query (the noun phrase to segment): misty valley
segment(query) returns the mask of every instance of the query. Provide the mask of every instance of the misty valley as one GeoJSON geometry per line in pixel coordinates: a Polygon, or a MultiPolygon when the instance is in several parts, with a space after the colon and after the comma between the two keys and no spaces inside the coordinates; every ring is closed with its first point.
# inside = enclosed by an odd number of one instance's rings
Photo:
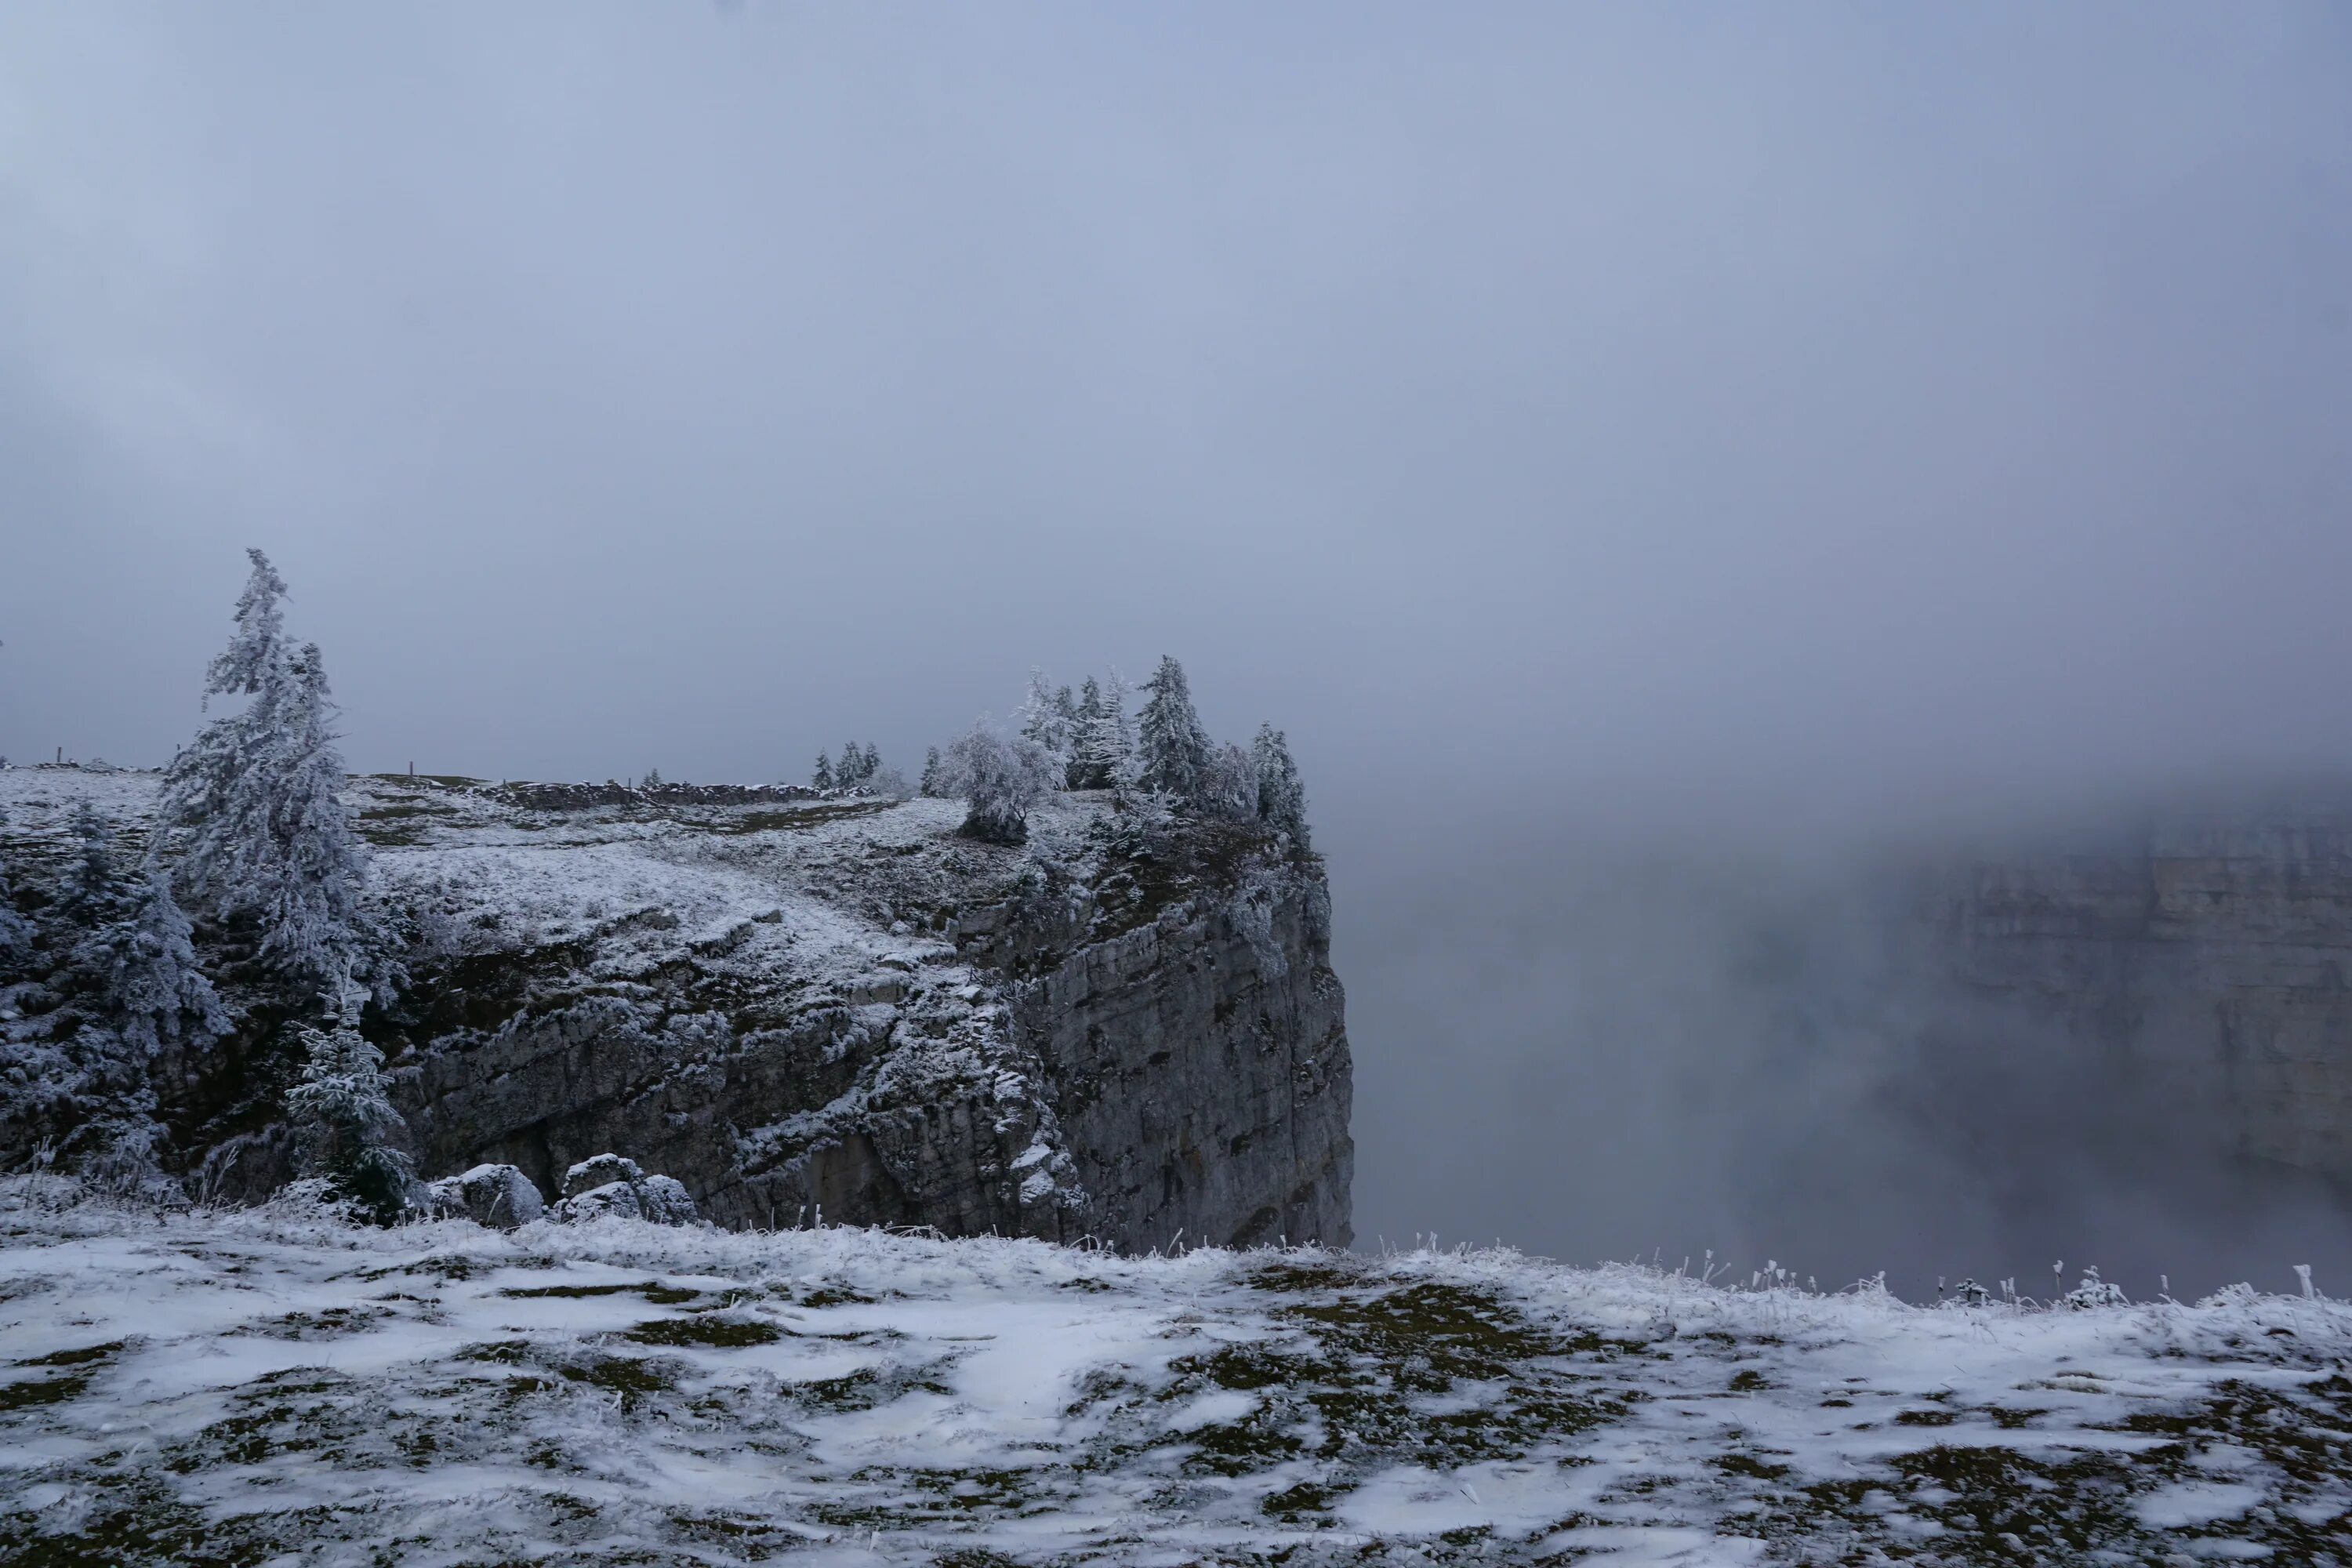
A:
{"type": "MultiPolygon", "coordinates": [[[[1172,658],[1135,695],[1118,673],[1058,689],[1036,673],[1009,727],[982,721],[927,753],[916,784],[860,742],[818,756],[810,784],[547,783],[345,771],[322,650],[288,631],[283,579],[259,550],[208,688],[224,706],[163,771],[58,761],[1,769],[0,1352],[13,1447],[0,1538],[23,1563],[720,1561],[1692,1561],[2328,1560],[2352,1518],[2352,1315],[2305,1262],[2286,1291],[2068,1265],[1937,1279],[1934,1292],[1727,1251],[1572,1268],[1513,1249],[1356,1234],[1353,1059],[1331,955],[1334,904],[1285,734],[1213,743],[1172,658]]],[[[1685,888],[1654,866],[1602,903],[1616,941],[1685,955],[1684,982],[1579,988],[1659,1005],[1688,1037],[1763,1018],[1728,1087],[1763,1188],[1850,1249],[2013,1251],[2042,1139],[2084,1157],[2058,1191],[2136,1181],[2157,1201],[2210,1201],[2221,1172],[2346,1175],[2352,816],[2279,801],[2111,828],[2105,842],[1921,863],[1805,896],[1721,867],[1685,888]],[[1949,1167],[1981,1173],[1993,1233],[1903,1241],[1870,1215],[1932,1232],[1949,1167]],[[1897,1129],[1913,1190],[1862,1191],[1870,1154],[1820,1145],[1841,1121],[1897,1129]],[[1924,1103],[1797,1107],[1810,1089],[1843,1081],[1924,1103]]],[[[1596,1055],[1581,1088],[1604,1113],[1642,1087],[1603,1084],[1596,1055]]]]}
{"type": "Polygon", "coordinates": [[[2352,7],[2335,0],[2011,3],[843,4],[838,0],[23,0],[0,5],[0,1568],[2352,1568],[2352,7]]]}

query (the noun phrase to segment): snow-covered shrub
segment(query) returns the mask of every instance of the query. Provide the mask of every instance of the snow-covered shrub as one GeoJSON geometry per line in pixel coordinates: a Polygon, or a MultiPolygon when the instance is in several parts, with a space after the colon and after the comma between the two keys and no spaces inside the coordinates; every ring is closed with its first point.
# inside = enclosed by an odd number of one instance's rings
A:
{"type": "Polygon", "coordinates": [[[168,768],[160,823],[186,839],[180,871],[189,890],[225,918],[248,917],[259,923],[264,960],[289,977],[321,985],[364,968],[364,853],[341,795],[346,776],[332,725],[335,710],[317,645],[288,646],[279,605],[286,585],[260,550],[251,550],[253,571],[236,612],[236,630],[208,672],[207,695],[250,698],[243,711],[212,721],[168,768]]]}
{"type": "Polygon", "coordinates": [[[352,1200],[379,1223],[388,1223],[404,1209],[412,1172],[408,1156],[395,1146],[407,1131],[405,1121],[390,1103],[382,1070],[382,1053],[345,1021],[330,1029],[302,1028],[299,1035],[307,1053],[300,1082],[288,1093],[287,1110],[302,1142],[305,1172],[324,1178],[337,1195],[352,1200]]]}
{"type": "Polygon", "coordinates": [[[2128,1298],[2119,1287],[2101,1279],[2097,1267],[2087,1267],[2077,1287],[2063,1299],[2070,1309],[2081,1310],[2129,1305],[2128,1298]]]}
{"type": "Polygon", "coordinates": [[[880,766],[864,780],[861,788],[868,795],[894,802],[904,801],[913,797],[917,791],[898,770],[886,766],[880,766]]]}
{"type": "Polygon", "coordinates": [[[942,794],[965,799],[970,810],[959,831],[968,837],[998,843],[1017,844],[1027,839],[1027,812],[1056,788],[1063,765],[1039,744],[1025,738],[1005,739],[982,719],[950,744],[943,757],[940,785],[942,794]]]}

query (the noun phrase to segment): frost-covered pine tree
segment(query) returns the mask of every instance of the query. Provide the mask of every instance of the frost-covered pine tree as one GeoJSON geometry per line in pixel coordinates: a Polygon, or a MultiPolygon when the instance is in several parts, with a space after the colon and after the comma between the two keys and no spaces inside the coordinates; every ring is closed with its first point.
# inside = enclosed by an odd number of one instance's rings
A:
{"type": "Polygon", "coordinates": [[[1068,770],[1068,787],[1074,790],[1104,788],[1108,781],[1097,752],[1097,729],[1101,718],[1102,699],[1100,683],[1091,675],[1083,681],[1079,696],[1072,710],[1072,751],[1068,770]]]}
{"type": "Polygon", "coordinates": [[[1276,831],[1287,835],[1294,846],[1302,852],[1311,848],[1306,813],[1306,794],[1284,732],[1267,723],[1262,724],[1253,742],[1253,757],[1258,783],[1257,816],[1276,831]]]}
{"type": "Polygon", "coordinates": [[[70,822],[75,842],[74,857],[64,883],[62,902],[67,912],[82,924],[95,923],[112,914],[119,897],[119,878],[114,862],[113,830],[86,796],[78,800],[70,822]]]}
{"type": "Polygon", "coordinates": [[[1059,786],[1062,763],[1038,743],[1023,735],[1006,739],[982,719],[949,744],[939,781],[941,794],[966,799],[969,816],[959,830],[965,836],[996,843],[1017,844],[1027,839],[1027,813],[1059,786]]]}
{"type": "Polygon", "coordinates": [[[1182,805],[1197,807],[1202,803],[1213,751],[1192,701],[1187,679],[1181,664],[1173,657],[1163,656],[1152,678],[1143,688],[1150,695],[1139,718],[1141,785],[1167,794],[1182,805]]]}
{"type": "Polygon", "coordinates": [[[1044,751],[1066,770],[1075,749],[1076,735],[1072,717],[1048,685],[1041,669],[1032,667],[1026,696],[1015,714],[1017,733],[1044,751]]]}
{"type": "Polygon", "coordinates": [[[1259,782],[1252,754],[1236,744],[1228,743],[1213,748],[1203,773],[1199,808],[1206,814],[1238,820],[1254,819],[1257,815],[1259,782]]]}
{"type": "Polygon", "coordinates": [[[820,791],[827,791],[835,787],[835,773],[827,753],[821,752],[816,761],[812,778],[812,787],[820,791]]]}
{"type": "Polygon", "coordinates": [[[230,1023],[193,949],[191,925],[173,897],[169,869],[151,855],[131,912],[94,932],[76,949],[76,961],[100,978],[117,1033],[142,1061],[152,1057],[164,1042],[185,1039],[200,1048],[228,1032],[230,1023]]]}
{"type": "Polygon", "coordinates": [[[412,1163],[396,1143],[406,1136],[406,1123],[390,1102],[382,1069],[382,1053],[358,1033],[346,1017],[326,1029],[303,1027],[299,1034],[306,1053],[301,1079],[287,1095],[288,1114],[302,1142],[303,1167],[310,1173],[326,1179],[333,1194],[355,1201],[382,1224],[395,1219],[404,1207],[412,1163]]]}
{"type": "Polygon", "coordinates": [[[363,965],[365,924],[361,901],[366,869],[364,853],[341,795],[346,777],[332,726],[335,710],[317,646],[288,647],[279,605],[286,586],[260,550],[252,550],[253,574],[236,607],[236,631],[208,673],[207,696],[247,696],[243,711],[212,721],[167,771],[161,823],[185,839],[180,871],[187,889],[226,920],[251,919],[259,927],[261,957],[287,976],[317,984],[337,980],[363,965]]]}
{"type": "Polygon", "coordinates": [[[882,769],[882,762],[877,744],[868,742],[859,761],[860,783],[870,783],[877,779],[882,769]]]}
{"type": "Polygon", "coordinates": [[[942,761],[940,748],[933,746],[927,749],[926,758],[919,784],[919,793],[926,797],[935,797],[941,793],[940,786],[942,766],[942,761]]]}

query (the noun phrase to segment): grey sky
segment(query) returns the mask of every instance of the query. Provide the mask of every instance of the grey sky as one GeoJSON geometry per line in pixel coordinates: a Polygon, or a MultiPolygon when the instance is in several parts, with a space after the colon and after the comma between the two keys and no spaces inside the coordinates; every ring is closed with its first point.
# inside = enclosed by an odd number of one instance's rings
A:
{"type": "Polygon", "coordinates": [[[1289,728],[1332,861],[1364,1083],[1367,1205],[1391,1210],[1436,1167],[1382,1084],[1426,1006],[1388,959],[1431,939],[1415,912],[1501,845],[1709,824],[1770,839],[2187,771],[2351,763],[2352,22],[2335,5],[807,7],[740,5],[11,5],[0,32],[0,752],[159,762],[185,733],[251,542],[269,548],[295,588],[294,626],[325,644],[357,766],[545,776],[792,777],[853,732],[904,763],[979,709],[1009,707],[1031,662],[1060,676],[1181,655],[1213,729],[1289,728]]]}

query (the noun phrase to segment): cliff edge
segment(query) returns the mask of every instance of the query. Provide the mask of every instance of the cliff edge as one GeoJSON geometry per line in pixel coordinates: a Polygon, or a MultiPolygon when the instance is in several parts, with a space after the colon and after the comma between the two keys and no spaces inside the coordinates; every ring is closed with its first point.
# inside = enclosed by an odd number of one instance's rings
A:
{"type": "MultiPolygon", "coordinates": [[[[1148,816],[1095,791],[1058,795],[1031,815],[1031,842],[1016,849],[960,838],[961,802],[822,796],[809,791],[498,785],[461,779],[354,779],[346,796],[374,853],[368,898],[394,933],[409,977],[395,1002],[367,1016],[424,1176],[510,1162],[551,1194],[572,1163],[610,1151],[682,1181],[705,1215],[734,1228],[845,1223],[1099,1241],[1127,1251],[1187,1242],[1349,1241],[1350,1068],[1341,988],[1328,963],[1328,900],[1320,863],[1255,823],[1148,816]]],[[[296,1065],[258,988],[240,1007],[237,953],[220,964],[238,1031],[199,1057],[159,1058],[160,1111],[201,1191],[257,1199],[292,1173],[277,1108],[296,1065]]],[[[153,774],[23,768],[0,774],[21,899],[38,918],[44,881],[65,871],[74,804],[91,799],[134,847],[156,788],[153,774]]],[[[39,1033],[40,986],[21,986],[14,1034],[39,1033]]]]}

